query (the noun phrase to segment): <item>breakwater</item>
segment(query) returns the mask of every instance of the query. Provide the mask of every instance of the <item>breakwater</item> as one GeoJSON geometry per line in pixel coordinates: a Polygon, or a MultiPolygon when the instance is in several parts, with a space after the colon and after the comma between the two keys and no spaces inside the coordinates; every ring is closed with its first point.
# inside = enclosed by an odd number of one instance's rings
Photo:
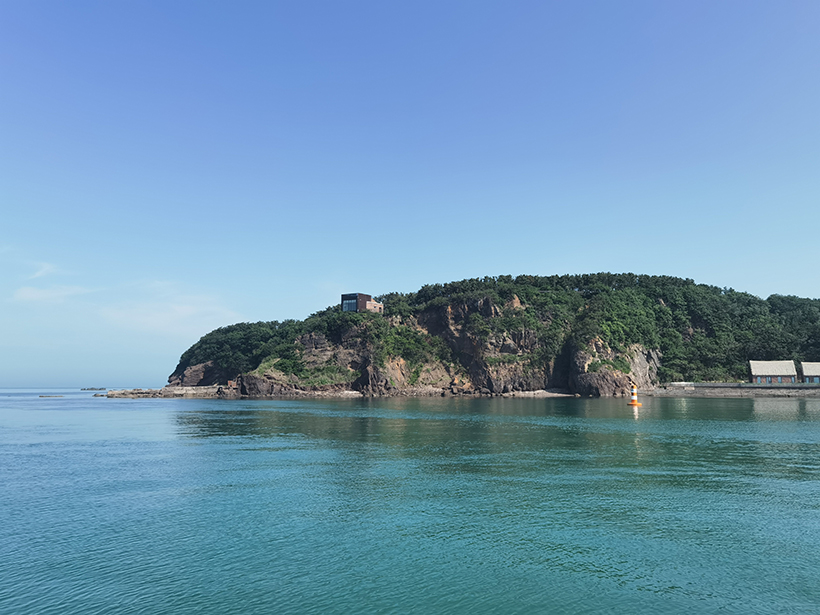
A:
{"type": "Polygon", "coordinates": [[[707,383],[678,382],[662,385],[650,390],[642,391],[643,395],[658,397],[699,397],[722,398],[744,398],[771,397],[816,398],[820,397],[820,386],[813,384],[765,384],[743,383],[707,383]]]}

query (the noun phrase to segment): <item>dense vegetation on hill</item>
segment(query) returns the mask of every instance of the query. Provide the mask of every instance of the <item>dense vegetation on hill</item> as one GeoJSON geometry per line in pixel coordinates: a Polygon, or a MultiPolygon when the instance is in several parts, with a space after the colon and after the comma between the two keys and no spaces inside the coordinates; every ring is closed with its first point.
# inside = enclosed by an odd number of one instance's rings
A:
{"type": "MultiPolygon", "coordinates": [[[[385,304],[385,315],[344,313],[335,305],[300,321],[244,323],[219,328],[205,336],[182,355],[176,374],[190,365],[211,361],[224,373],[233,375],[250,372],[261,365],[274,363],[280,372],[310,377],[295,340],[304,334],[319,333],[336,342],[354,335],[371,346],[376,364],[400,356],[412,367],[434,359],[457,364],[460,358],[443,339],[414,326],[425,313],[478,302],[497,307],[489,313],[471,312],[465,326],[476,340],[525,331],[537,336],[537,350],[525,358],[531,364],[553,361],[568,344],[581,349],[597,338],[618,352],[635,343],[662,351],[662,360],[658,375],[662,381],[717,381],[746,379],[749,359],[767,360],[784,359],[820,361],[820,300],[776,295],[765,299],[731,289],[697,284],[692,280],[665,276],[599,273],[586,275],[491,277],[428,285],[413,293],[392,293],[376,298],[385,304]]],[[[522,360],[515,356],[499,356],[488,361],[522,360]]],[[[616,358],[610,367],[624,371],[616,358]]]]}

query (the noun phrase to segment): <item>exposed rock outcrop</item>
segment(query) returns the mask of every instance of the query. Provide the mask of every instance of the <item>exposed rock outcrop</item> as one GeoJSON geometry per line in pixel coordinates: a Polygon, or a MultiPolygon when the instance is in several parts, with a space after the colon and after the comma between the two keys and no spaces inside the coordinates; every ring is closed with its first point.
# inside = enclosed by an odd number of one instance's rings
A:
{"type": "Polygon", "coordinates": [[[181,371],[176,371],[169,377],[168,382],[170,386],[209,386],[227,382],[229,375],[215,366],[213,361],[202,363],[188,367],[181,371]]]}
{"type": "MultiPolygon", "coordinates": [[[[372,329],[374,321],[362,320],[347,329],[330,334],[314,331],[300,335],[292,341],[302,369],[281,371],[277,366],[278,359],[272,359],[249,374],[227,374],[209,361],[175,371],[168,380],[171,387],[222,385],[242,397],[293,396],[349,391],[368,396],[395,395],[507,395],[529,391],[564,390],[586,396],[627,396],[632,383],[645,390],[656,385],[660,353],[635,344],[620,352],[614,351],[597,337],[580,349],[573,344],[566,326],[557,352],[554,337],[548,351],[537,330],[519,324],[513,327],[499,326],[501,316],[520,316],[526,308],[516,295],[501,308],[486,297],[432,307],[414,316],[390,317],[386,325],[415,331],[430,343],[445,343],[452,360],[429,354],[425,361],[410,364],[401,356],[393,356],[380,349],[372,329]]],[[[380,335],[387,335],[381,323],[380,335]]]]}
{"type": "Polygon", "coordinates": [[[638,344],[630,346],[622,353],[616,353],[600,339],[593,339],[588,350],[575,349],[571,354],[569,388],[572,392],[587,396],[628,396],[633,384],[641,390],[653,389],[658,383],[657,373],[660,362],[660,352],[654,349],[648,350],[638,344]],[[616,367],[619,363],[625,363],[629,366],[626,372],[616,367]]]}

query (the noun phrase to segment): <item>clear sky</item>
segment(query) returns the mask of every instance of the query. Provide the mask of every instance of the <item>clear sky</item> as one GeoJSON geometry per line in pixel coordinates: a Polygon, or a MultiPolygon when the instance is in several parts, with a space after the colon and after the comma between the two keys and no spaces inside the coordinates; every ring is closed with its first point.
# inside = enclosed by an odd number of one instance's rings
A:
{"type": "Polygon", "coordinates": [[[820,298],[820,1],[484,1],[112,2],[8,0],[0,9],[0,386],[162,386],[184,349],[215,327],[242,321],[299,319],[338,301],[342,292],[415,291],[423,284],[502,274],[544,275],[606,271],[673,275],[765,296],[776,293],[820,298]]]}

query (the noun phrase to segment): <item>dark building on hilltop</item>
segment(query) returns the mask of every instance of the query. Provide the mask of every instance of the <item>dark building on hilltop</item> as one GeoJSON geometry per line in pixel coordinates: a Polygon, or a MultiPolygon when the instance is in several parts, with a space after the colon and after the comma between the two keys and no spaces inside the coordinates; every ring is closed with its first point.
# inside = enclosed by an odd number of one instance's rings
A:
{"type": "Polygon", "coordinates": [[[341,307],[343,312],[364,312],[366,311],[378,313],[383,313],[384,307],[382,303],[373,301],[370,295],[359,293],[354,293],[350,294],[345,294],[341,295],[341,307]]]}
{"type": "Polygon", "coordinates": [[[772,384],[795,383],[797,375],[794,362],[790,360],[788,361],[749,361],[751,374],[751,382],[758,384],[772,384]]]}

